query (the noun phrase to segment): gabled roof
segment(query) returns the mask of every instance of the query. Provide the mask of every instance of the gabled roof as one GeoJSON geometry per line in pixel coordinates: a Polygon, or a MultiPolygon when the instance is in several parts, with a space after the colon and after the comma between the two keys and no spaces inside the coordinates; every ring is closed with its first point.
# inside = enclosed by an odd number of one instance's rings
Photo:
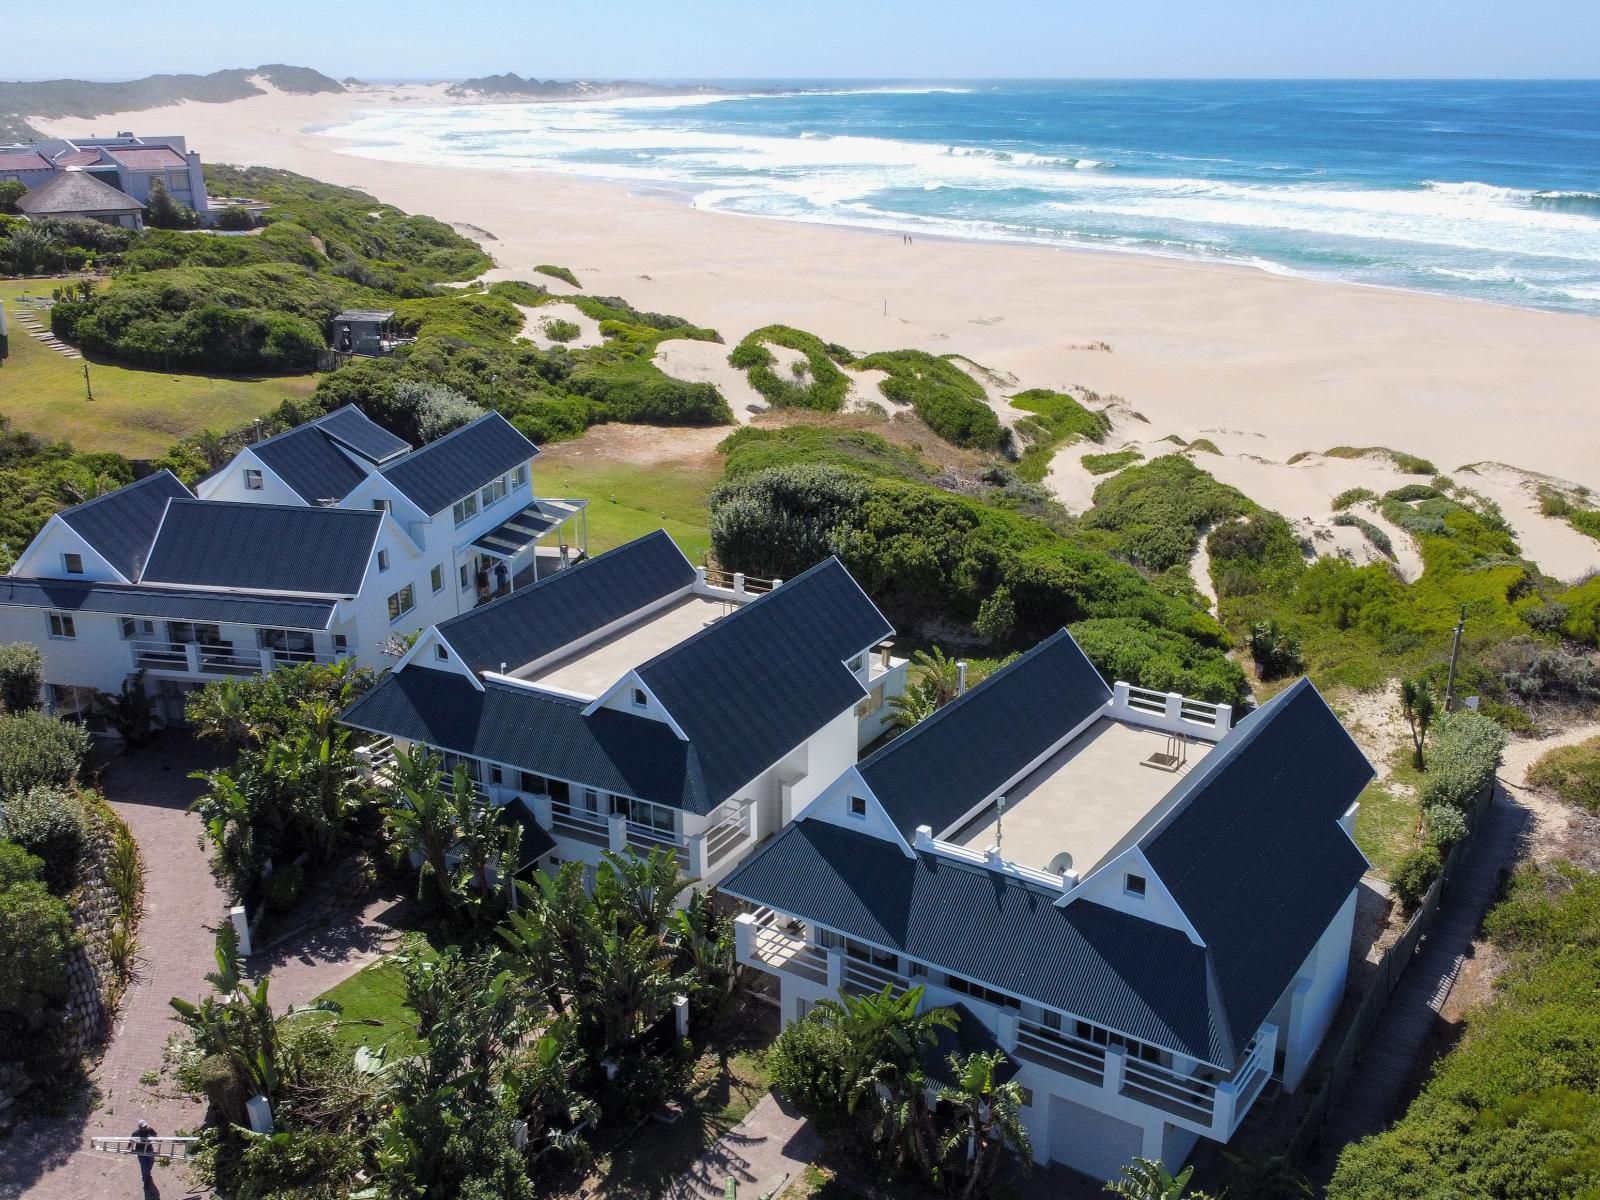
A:
{"type": "Polygon", "coordinates": [[[538,454],[538,448],[496,412],[491,412],[381,468],[384,476],[425,514],[435,514],[538,454]]]}
{"type": "Polygon", "coordinates": [[[333,411],[313,422],[319,429],[348,450],[376,464],[386,463],[408,452],[411,445],[370,419],[352,403],[333,411]]]}
{"type": "Polygon", "coordinates": [[[1366,869],[1367,861],[1338,823],[1375,772],[1308,679],[1302,678],[1245,720],[1178,785],[1163,804],[1157,822],[1138,840],[1143,854],[1208,947],[1226,1017],[1238,1050],[1259,1027],[1366,869]]]}
{"type": "Polygon", "coordinates": [[[708,799],[694,751],[661,722],[605,708],[585,718],[585,701],[489,680],[480,693],[463,675],[411,665],[388,676],[347,710],[341,720],[351,726],[589,786],[702,814],[716,805],[708,799]]]}
{"type": "Polygon", "coordinates": [[[699,752],[706,769],[706,784],[719,803],[860,700],[867,693],[844,662],[889,636],[894,630],[836,557],[828,559],[638,667],[635,672],[699,752]]]}
{"type": "Polygon", "coordinates": [[[326,595],[353,596],[360,591],[384,515],[379,511],[173,499],[168,504],[140,582],[326,595]]]}
{"type": "Polygon", "coordinates": [[[16,200],[16,209],[29,216],[66,215],[85,213],[118,212],[134,213],[142,212],[144,205],[116,188],[83,171],[67,170],[59,173],[16,200]]]}
{"type": "Polygon", "coordinates": [[[372,422],[353,406],[347,406],[250,446],[253,454],[308,504],[342,501],[369,473],[344,451],[350,451],[376,465],[406,452],[407,444],[372,422]]]}
{"type": "Polygon", "coordinates": [[[1058,908],[1059,892],[1000,872],[923,851],[908,857],[895,843],[814,819],[801,819],[718,884],[722,892],[891,949],[962,976],[1085,1018],[1149,1043],[1220,1065],[1231,1065],[1232,1054],[1210,1016],[1205,952],[1179,931],[1085,901],[1058,908]]]}
{"type": "Polygon", "coordinates": [[[61,512],[58,516],[128,581],[137,581],[168,501],[175,498],[190,499],[192,493],[169,471],[163,470],[143,479],[61,512]]]}
{"type": "Polygon", "coordinates": [[[909,841],[918,825],[929,825],[938,836],[977,805],[1014,779],[1110,700],[1111,690],[1064,628],[862,761],[859,772],[892,821],[909,841]]]}
{"type": "Polygon", "coordinates": [[[512,670],[542,658],[694,583],[697,572],[664,530],[658,530],[569,568],[564,569],[492,602],[442,622],[437,628],[469,669],[475,672],[498,670],[503,662],[512,670]]]}
{"type": "Polygon", "coordinates": [[[145,618],[211,622],[229,622],[298,630],[325,630],[331,622],[337,602],[231,592],[208,592],[89,581],[0,577],[0,606],[37,608],[69,612],[102,613],[145,618]]]}

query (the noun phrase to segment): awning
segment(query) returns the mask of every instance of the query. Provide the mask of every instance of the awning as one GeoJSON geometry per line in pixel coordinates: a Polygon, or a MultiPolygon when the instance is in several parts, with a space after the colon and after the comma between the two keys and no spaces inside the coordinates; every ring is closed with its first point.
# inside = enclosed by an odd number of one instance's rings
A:
{"type": "Polygon", "coordinates": [[[499,525],[474,540],[473,546],[487,553],[506,558],[513,557],[585,508],[588,502],[580,499],[541,499],[533,502],[499,525]]]}
{"type": "Polygon", "coordinates": [[[500,809],[502,817],[513,821],[522,827],[522,835],[519,848],[518,876],[538,867],[544,858],[557,848],[552,835],[540,825],[534,816],[521,801],[513,800],[500,809]]]}

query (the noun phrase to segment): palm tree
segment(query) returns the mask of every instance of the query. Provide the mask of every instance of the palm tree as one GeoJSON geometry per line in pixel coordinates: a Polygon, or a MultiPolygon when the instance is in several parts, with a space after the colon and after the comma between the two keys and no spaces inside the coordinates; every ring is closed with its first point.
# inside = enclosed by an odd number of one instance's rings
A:
{"type": "Polygon", "coordinates": [[[400,799],[385,811],[384,824],[395,860],[411,857],[419,869],[418,898],[422,898],[431,882],[437,901],[448,910],[451,903],[451,873],[450,854],[457,837],[455,806],[441,785],[441,762],[424,747],[415,746],[395,759],[396,789],[400,799]]]}
{"type": "Polygon", "coordinates": [[[948,657],[941,648],[935,647],[928,651],[919,650],[913,656],[912,670],[916,676],[902,694],[891,698],[890,705],[893,710],[892,722],[897,729],[908,729],[955,698],[960,687],[960,667],[958,662],[948,657]]]}
{"type": "Polygon", "coordinates": [[[1402,711],[1410,730],[1414,749],[1413,758],[1414,766],[1419,770],[1425,769],[1424,744],[1436,711],[1434,698],[1426,683],[1420,680],[1408,679],[1401,682],[1401,701],[1402,711]]]}
{"type": "Polygon", "coordinates": [[[1131,1163],[1120,1168],[1123,1178],[1105,1184],[1106,1191],[1129,1200],[1206,1200],[1200,1193],[1187,1193],[1186,1189],[1194,1167],[1186,1167],[1175,1177],[1160,1162],[1136,1157],[1131,1163]]]}
{"type": "Polygon", "coordinates": [[[897,730],[905,731],[933,714],[938,707],[934,691],[919,681],[909,685],[903,692],[890,698],[890,706],[892,710],[891,723],[897,730]]]}
{"type": "Polygon", "coordinates": [[[689,883],[681,874],[676,853],[658,845],[644,858],[631,849],[622,854],[607,851],[604,855],[605,865],[596,873],[595,898],[601,910],[628,926],[643,928],[653,937],[662,937],[669,927],[677,898],[689,883]]]}
{"type": "Polygon", "coordinates": [[[996,1070],[1007,1060],[1003,1051],[976,1053],[963,1060],[953,1054],[949,1060],[956,1077],[955,1085],[941,1088],[938,1099],[952,1108],[957,1121],[940,1146],[940,1159],[948,1160],[955,1154],[963,1155],[966,1182],[961,1195],[968,1198],[981,1194],[1001,1161],[1003,1150],[1014,1150],[1025,1168],[1031,1164],[1031,1142],[1021,1117],[1023,1094],[1016,1082],[996,1083],[996,1070]]]}

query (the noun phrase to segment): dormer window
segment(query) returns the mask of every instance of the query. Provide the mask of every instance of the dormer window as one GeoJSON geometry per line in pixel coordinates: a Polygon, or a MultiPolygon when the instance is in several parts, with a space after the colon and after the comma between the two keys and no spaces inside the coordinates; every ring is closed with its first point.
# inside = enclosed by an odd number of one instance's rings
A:
{"type": "Polygon", "coordinates": [[[442,644],[435,644],[434,650],[436,660],[445,661],[449,661],[449,650],[442,644]]]}
{"type": "Polygon", "coordinates": [[[1146,895],[1147,883],[1145,877],[1131,873],[1125,874],[1124,887],[1125,893],[1130,896],[1142,899],[1146,895]]]}
{"type": "Polygon", "coordinates": [[[632,703],[635,708],[643,709],[648,706],[648,697],[644,690],[637,687],[632,689],[632,703]]]}
{"type": "Polygon", "coordinates": [[[71,575],[80,575],[84,573],[83,560],[81,554],[73,553],[63,553],[61,557],[64,573],[71,575]]]}
{"type": "Polygon", "coordinates": [[[244,486],[246,490],[263,490],[263,475],[260,469],[245,468],[243,472],[244,486]]]}
{"type": "Polygon", "coordinates": [[[454,524],[460,526],[474,517],[478,510],[477,495],[469,495],[453,506],[452,512],[454,524]]]}
{"type": "Polygon", "coordinates": [[[867,802],[864,797],[852,795],[849,800],[849,810],[851,816],[860,819],[864,819],[867,814],[867,802]]]}
{"type": "Polygon", "coordinates": [[[373,509],[377,511],[386,512],[391,512],[392,508],[391,501],[387,499],[374,499],[371,503],[373,509]]]}

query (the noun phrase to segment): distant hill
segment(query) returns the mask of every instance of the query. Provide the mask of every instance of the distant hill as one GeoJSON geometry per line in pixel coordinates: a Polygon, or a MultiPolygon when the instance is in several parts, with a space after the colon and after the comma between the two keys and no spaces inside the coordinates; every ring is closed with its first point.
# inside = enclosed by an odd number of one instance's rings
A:
{"type": "Polygon", "coordinates": [[[658,96],[727,94],[724,89],[706,85],[676,85],[654,84],[631,81],[563,81],[523,78],[513,72],[464,80],[449,87],[446,94],[455,97],[523,96],[549,100],[658,96]]]}
{"type": "Polygon", "coordinates": [[[113,113],[151,108],[189,100],[221,103],[263,93],[250,79],[260,76],[282,91],[304,94],[347,90],[337,81],[312,69],[273,63],[255,68],[228,69],[208,74],[154,75],[126,82],[95,82],[69,79],[28,82],[0,82],[0,142],[39,136],[25,121],[27,116],[88,118],[113,113]]]}

